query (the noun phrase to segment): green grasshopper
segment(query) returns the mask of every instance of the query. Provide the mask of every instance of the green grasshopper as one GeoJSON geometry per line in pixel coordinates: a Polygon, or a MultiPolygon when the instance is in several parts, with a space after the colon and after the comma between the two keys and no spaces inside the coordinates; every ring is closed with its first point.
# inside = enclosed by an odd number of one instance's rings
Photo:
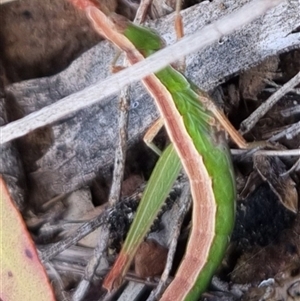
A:
{"type": "MultiPolygon", "coordinates": [[[[135,218],[122,249],[113,267],[104,281],[103,286],[110,291],[119,286],[129,267],[135,252],[156,216],[180,170],[180,161],[183,166],[190,180],[193,203],[192,229],[186,253],[174,279],[165,292],[161,300],[184,300],[188,301],[197,300],[207,287],[214,272],[221,262],[229,241],[234,222],[235,202],[236,195],[235,182],[230,154],[220,129],[213,116],[217,118],[223,126],[227,123],[224,117],[212,104],[208,96],[185,78],[182,74],[170,66],[143,79],[144,86],[154,98],[163,120],[172,144],[163,152],[152,174],[135,218]]],[[[127,58],[131,64],[135,64],[160,49],[163,43],[158,35],[149,29],[136,25],[113,13],[108,17],[92,3],[82,5],[97,32],[109,40],[126,53],[127,58]]],[[[245,142],[232,127],[229,132],[239,146],[246,147],[245,142]]]]}
{"type": "MultiPolygon", "coordinates": [[[[186,254],[174,280],[163,295],[162,300],[196,300],[206,288],[214,272],[220,263],[228,244],[234,221],[234,203],[236,195],[235,182],[230,154],[219,130],[214,124],[212,115],[201,102],[199,98],[204,98],[207,103],[207,96],[193,85],[180,73],[170,66],[168,66],[154,75],[146,77],[143,81],[147,89],[155,98],[173,146],[169,146],[160,159],[148,184],[147,190],[144,195],[142,202],[149,204],[147,210],[141,205],[127,238],[116,262],[104,282],[103,286],[110,290],[120,282],[127,270],[135,251],[156,215],[179,172],[179,158],[190,180],[193,199],[193,225],[186,254]],[[153,206],[157,206],[151,213],[149,209],[153,206]],[[145,220],[145,215],[152,215],[145,220]],[[157,96],[164,95],[163,99],[157,96]],[[189,275],[188,279],[183,275],[189,275]]],[[[97,31],[99,32],[125,52],[130,63],[134,63],[150,55],[162,47],[162,42],[159,36],[150,30],[133,24],[113,14],[108,18],[96,8],[89,7],[87,13],[97,31]]]]}

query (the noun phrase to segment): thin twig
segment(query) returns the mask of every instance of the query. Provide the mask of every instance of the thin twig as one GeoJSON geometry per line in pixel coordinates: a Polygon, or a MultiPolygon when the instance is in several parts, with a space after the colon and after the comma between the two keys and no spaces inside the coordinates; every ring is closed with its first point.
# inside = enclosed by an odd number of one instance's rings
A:
{"type": "MultiPolygon", "coordinates": [[[[121,91],[120,95],[119,104],[119,111],[118,134],[118,143],[116,147],[114,164],[114,168],[112,184],[110,191],[109,201],[108,201],[110,205],[114,205],[120,197],[121,188],[121,184],[123,179],[124,174],[126,155],[128,130],[127,132],[128,122],[128,115],[130,104],[129,86],[125,86],[121,91]]],[[[142,20],[142,16],[145,16],[147,8],[151,1],[147,0],[143,0],[140,4],[137,14],[140,13],[135,18],[134,22],[139,24],[142,20]]],[[[129,65],[125,57],[123,65],[127,67],[129,65]]]]}
{"type": "Polygon", "coordinates": [[[114,210],[117,210],[114,208],[111,209],[106,211],[101,214],[92,220],[84,224],[76,230],[76,232],[70,236],[63,240],[57,243],[52,246],[47,250],[42,253],[40,258],[42,262],[46,262],[50,260],[63,251],[69,247],[76,244],[78,241],[92,232],[100,226],[107,223],[110,215],[112,214],[114,210]]]}
{"type": "MultiPolygon", "coordinates": [[[[282,87],[282,86],[276,83],[275,82],[268,79],[265,79],[264,82],[269,85],[275,88],[275,92],[276,91],[282,87]]],[[[300,88],[294,88],[289,91],[298,95],[300,95],[300,88]]],[[[274,92],[274,89],[266,88],[265,87],[265,91],[270,91],[274,92]]]]}
{"type": "Polygon", "coordinates": [[[146,16],[148,9],[152,2],[152,0],[142,0],[140,3],[139,7],[136,14],[134,21],[134,23],[139,24],[143,23],[146,17],[146,16]]]}
{"type": "MultiPolygon", "coordinates": [[[[292,107],[281,111],[280,114],[284,117],[289,117],[300,113],[300,105],[297,105],[292,107]]],[[[295,90],[294,88],[293,90],[295,90]]]]}
{"type": "Polygon", "coordinates": [[[90,259],[85,269],[85,274],[83,278],[77,287],[72,299],[74,301],[80,301],[83,299],[87,292],[90,286],[90,284],[101,259],[105,253],[106,253],[109,240],[109,230],[108,225],[104,225],[101,229],[98,239],[99,240],[96,247],[94,251],[93,257],[90,259]]]}
{"type": "Polygon", "coordinates": [[[266,101],[258,108],[246,119],[241,123],[240,130],[241,134],[244,134],[250,131],[260,119],[263,116],[268,112],[268,110],[272,108],[274,104],[276,104],[284,95],[292,90],[300,81],[300,72],[296,75],[278,90],[266,101]]]}
{"type": "MultiPolygon", "coordinates": [[[[288,157],[289,156],[300,156],[300,149],[293,149],[291,150],[257,150],[256,153],[257,155],[272,156],[288,157]]],[[[235,156],[240,156],[250,151],[246,149],[245,149],[231,149],[231,154],[235,156]]]]}
{"type": "Polygon", "coordinates": [[[58,202],[68,197],[71,193],[71,192],[67,193],[60,194],[53,198],[48,201],[42,205],[41,204],[40,210],[46,212],[58,202]]]}
{"type": "Polygon", "coordinates": [[[272,142],[278,141],[280,138],[286,137],[286,139],[290,140],[294,137],[299,134],[300,130],[300,121],[294,124],[293,124],[284,130],[275,135],[268,140],[272,142]]]}
{"type": "Polygon", "coordinates": [[[134,65],[109,77],[100,83],[98,82],[80,92],[64,98],[57,102],[51,105],[0,128],[1,135],[0,142],[2,144],[14,139],[22,136],[40,127],[50,124],[74,113],[79,110],[92,105],[100,101],[99,94],[102,99],[117,92],[125,86],[131,83],[135,82],[177,60],[184,56],[208,46],[254,20],[279,4],[285,2],[285,0],[254,0],[236,11],[205,27],[201,30],[194,34],[183,38],[174,44],[157,52],[145,60],[134,65]]]}
{"type": "Polygon", "coordinates": [[[279,175],[282,177],[284,177],[288,175],[294,171],[297,171],[300,167],[300,157],[291,168],[285,172],[279,175]]]}
{"type": "Polygon", "coordinates": [[[59,287],[58,288],[56,291],[58,301],[59,300],[66,301],[70,301],[70,299],[67,292],[65,291],[65,287],[60,275],[55,268],[54,268],[52,263],[47,262],[45,265],[46,269],[47,269],[48,275],[51,274],[52,274],[52,278],[54,278],[54,280],[52,279],[51,281],[53,286],[59,287]]]}
{"type": "Polygon", "coordinates": [[[129,107],[130,105],[129,88],[125,87],[121,92],[119,103],[119,112],[118,135],[118,143],[116,147],[114,164],[114,168],[112,184],[110,191],[109,202],[110,205],[113,205],[119,200],[121,191],[121,186],[124,174],[127,146],[127,137],[128,115],[129,107]]]}

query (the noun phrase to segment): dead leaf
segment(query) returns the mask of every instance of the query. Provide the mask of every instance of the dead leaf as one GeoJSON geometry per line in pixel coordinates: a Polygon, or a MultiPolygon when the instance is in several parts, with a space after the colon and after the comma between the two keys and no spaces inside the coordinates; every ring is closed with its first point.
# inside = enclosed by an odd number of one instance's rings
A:
{"type": "Polygon", "coordinates": [[[0,235],[1,239],[0,274],[0,278],[2,282],[2,289],[0,292],[0,301],[30,301],[34,300],[45,301],[55,301],[54,295],[44,269],[40,262],[33,242],[28,232],[25,224],[19,212],[16,208],[12,199],[1,176],[0,179],[1,222],[0,235]]]}
{"type": "Polygon", "coordinates": [[[250,99],[257,100],[257,95],[262,92],[266,84],[265,80],[272,80],[276,75],[276,71],[278,68],[279,59],[277,55],[268,58],[258,65],[246,71],[240,75],[240,81],[239,85],[242,97],[245,99],[250,99]]]}
{"type": "Polygon", "coordinates": [[[165,266],[166,261],[168,252],[168,249],[162,246],[153,240],[147,240],[142,243],[139,247],[135,256],[134,262],[135,264],[135,271],[136,275],[143,278],[156,276],[162,273],[165,266]]]}
{"type": "Polygon", "coordinates": [[[288,174],[282,176],[283,173],[286,172],[285,166],[281,160],[276,157],[254,156],[254,165],[256,169],[265,182],[266,180],[272,190],[278,197],[281,203],[289,210],[296,213],[298,208],[298,195],[295,182],[292,179],[288,174]]]}

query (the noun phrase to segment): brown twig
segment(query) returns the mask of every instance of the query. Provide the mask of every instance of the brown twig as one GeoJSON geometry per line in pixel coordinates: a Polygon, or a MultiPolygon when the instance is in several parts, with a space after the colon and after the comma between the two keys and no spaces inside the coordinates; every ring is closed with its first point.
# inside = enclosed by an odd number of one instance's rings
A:
{"type": "Polygon", "coordinates": [[[277,103],[284,95],[292,90],[295,86],[299,84],[300,80],[300,72],[297,74],[290,80],[285,84],[278,90],[266,101],[256,110],[246,119],[242,122],[240,128],[241,128],[240,132],[243,134],[249,132],[260,119],[263,116],[267,113],[269,109],[273,107],[273,105],[277,103]]]}

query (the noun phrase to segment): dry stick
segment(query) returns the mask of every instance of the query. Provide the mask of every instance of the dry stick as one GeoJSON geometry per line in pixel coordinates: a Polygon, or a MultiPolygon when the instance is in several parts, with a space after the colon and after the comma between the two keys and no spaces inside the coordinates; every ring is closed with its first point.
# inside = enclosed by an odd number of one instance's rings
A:
{"type": "MultiPolygon", "coordinates": [[[[119,125],[118,132],[119,136],[118,143],[115,154],[114,169],[112,185],[110,192],[109,200],[109,204],[113,205],[119,200],[120,196],[121,188],[121,184],[124,174],[125,164],[127,145],[127,138],[128,116],[130,104],[129,87],[127,86],[122,89],[120,96],[119,105],[119,113],[120,111],[119,120],[119,125]]],[[[149,5],[152,0],[142,0],[140,4],[139,8],[137,12],[137,16],[135,17],[134,22],[139,24],[142,20],[146,13],[149,5]]],[[[125,57],[124,62],[124,66],[129,66],[125,57]]]]}
{"type": "Polygon", "coordinates": [[[270,138],[269,141],[274,142],[280,139],[281,138],[286,137],[286,139],[290,140],[294,137],[299,134],[300,130],[300,121],[290,126],[284,130],[270,138]]]}
{"type": "Polygon", "coordinates": [[[280,174],[281,177],[285,176],[293,172],[293,171],[297,171],[300,167],[300,157],[291,168],[285,172],[280,174]]]}
{"type": "MultiPolygon", "coordinates": [[[[275,142],[284,137],[289,140],[290,140],[294,137],[300,133],[300,121],[299,121],[280,132],[269,139],[268,140],[268,141],[273,142],[275,142]]],[[[255,153],[258,154],[268,156],[300,156],[300,149],[293,149],[291,150],[259,150],[255,153]]],[[[248,152],[248,150],[242,149],[231,149],[231,154],[234,155],[240,155],[244,154],[248,152]]]]}
{"type": "Polygon", "coordinates": [[[90,259],[85,269],[85,274],[83,278],[80,282],[73,296],[72,301],[78,301],[82,300],[85,296],[90,286],[90,284],[94,276],[96,270],[103,255],[107,250],[107,248],[109,240],[109,230],[108,225],[103,225],[103,227],[101,227],[101,230],[98,238],[99,240],[95,249],[93,257],[90,259]]]}
{"type": "MultiPolygon", "coordinates": [[[[294,137],[299,134],[300,130],[300,121],[288,127],[287,128],[270,138],[266,141],[275,142],[284,137],[286,137],[286,139],[290,140],[294,137]]],[[[300,149],[295,149],[293,150],[280,150],[276,151],[272,150],[259,150],[255,153],[258,154],[268,156],[299,156],[300,152],[300,149]]],[[[232,150],[232,154],[238,155],[236,154],[242,154],[242,152],[238,152],[238,150],[235,150],[235,154],[232,150]]]]}
{"type": "Polygon", "coordinates": [[[56,287],[56,292],[58,301],[59,300],[66,301],[70,301],[70,299],[68,295],[65,290],[65,286],[62,280],[60,275],[55,268],[54,268],[52,263],[47,262],[45,265],[48,275],[50,270],[54,278],[54,280],[51,280],[51,284],[56,287]]]}
{"type": "Polygon", "coordinates": [[[157,277],[151,278],[141,278],[137,276],[134,272],[135,271],[128,271],[124,279],[127,279],[125,280],[130,281],[143,284],[150,288],[153,287],[153,288],[157,286],[157,277]]]}
{"type": "Polygon", "coordinates": [[[137,11],[134,21],[134,23],[139,24],[143,23],[146,17],[146,16],[148,9],[152,2],[152,0],[142,0],[137,11]]]}
{"type": "Polygon", "coordinates": [[[118,137],[118,144],[116,148],[115,155],[114,168],[112,184],[110,192],[109,201],[108,201],[110,205],[114,205],[120,198],[121,190],[121,186],[124,174],[126,156],[127,144],[127,139],[128,115],[130,103],[129,88],[125,87],[121,92],[119,103],[119,110],[120,114],[119,114],[118,137]]]}
{"type": "MultiPolygon", "coordinates": [[[[255,154],[259,155],[270,156],[279,156],[283,157],[294,156],[300,156],[300,149],[294,149],[290,150],[257,150],[255,154]]],[[[233,155],[240,156],[250,151],[248,150],[244,149],[231,149],[231,154],[233,155]]]]}
{"type": "Polygon", "coordinates": [[[120,72],[77,93],[64,98],[57,102],[51,105],[0,128],[1,137],[0,142],[2,144],[14,139],[22,136],[38,128],[52,123],[72,114],[77,111],[99,102],[100,100],[117,92],[125,86],[141,79],[150,74],[159,70],[184,56],[208,46],[218,41],[225,36],[230,34],[264,14],[270,9],[286,1],[284,0],[255,0],[245,5],[240,9],[205,27],[201,30],[192,35],[183,38],[174,44],[157,52],[148,58],[120,72]]]}
{"type": "Polygon", "coordinates": [[[278,90],[266,101],[256,110],[246,119],[241,123],[240,130],[241,134],[244,134],[250,131],[259,120],[259,119],[267,113],[277,101],[287,93],[291,91],[300,81],[300,72],[296,75],[289,81],[278,90]]]}
{"type": "Polygon", "coordinates": [[[148,301],[153,301],[158,300],[166,286],[172,266],[173,266],[173,261],[175,254],[182,223],[186,214],[190,207],[191,203],[190,192],[189,186],[187,183],[184,187],[180,197],[180,201],[179,203],[180,209],[177,216],[177,225],[172,234],[172,239],[170,244],[169,249],[166,265],[163,273],[157,286],[155,290],[153,290],[147,300],[148,301]]]}
{"type": "Polygon", "coordinates": [[[68,197],[71,193],[70,191],[70,193],[58,194],[60,195],[56,196],[45,203],[40,207],[40,210],[45,212],[49,210],[52,207],[58,202],[68,197]]]}
{"type": "MultiPolygon", "coordinates": [[[[290,108],[286,109],[285,109],[281,111],[280,110],[280,114],[284,117],[289,117],[300,113],[300,105],[297,105],[290,108]]],[[[294,89],[290,92],[294,92],[296,90],[294,89]]]]}
{"type": "MultiPolygon", "coordinates": [[[[271,86],[272,87],[274,88],[267,88],[266,86],[265,90],[267,91],[271,91],[274,92],[281,88],[283,86],[276,83],[272,80],[267,79],[263,79],[263,82],[266,84],[271,86]]],[[[290,90],[292,91],[295,89],[290,90]]]]}
{"type": "Polygon", "coordinates": [[[77,229],[75,233],[63,240],[59,242],[52,246],[41,254],[40,259],[43,262],[49,261],[53,258],[58,254],[62,252],[66,249],[75,244],[84,237],[89,234],[95,230],[100,226],[107,223],[109,218],[110,214],[112,214],[115,209],[116,208],[111,209],[100,214],[100,215],[88,222],[87,222],[77,229]]]}
{"type": "MultiPolygon", "coordinates": [[[[266,79],[263,81],[267,84],[276,88],[277,91],[279,89],[283,86],[279,85],[273,81],[271,80],[266,79]]],[[[300,95],[300,88],[294,88],[289,91],[292,92],[296,94],[300,95]]],[[[264,89],[268,91],[268,88],[264,89]]]]}

